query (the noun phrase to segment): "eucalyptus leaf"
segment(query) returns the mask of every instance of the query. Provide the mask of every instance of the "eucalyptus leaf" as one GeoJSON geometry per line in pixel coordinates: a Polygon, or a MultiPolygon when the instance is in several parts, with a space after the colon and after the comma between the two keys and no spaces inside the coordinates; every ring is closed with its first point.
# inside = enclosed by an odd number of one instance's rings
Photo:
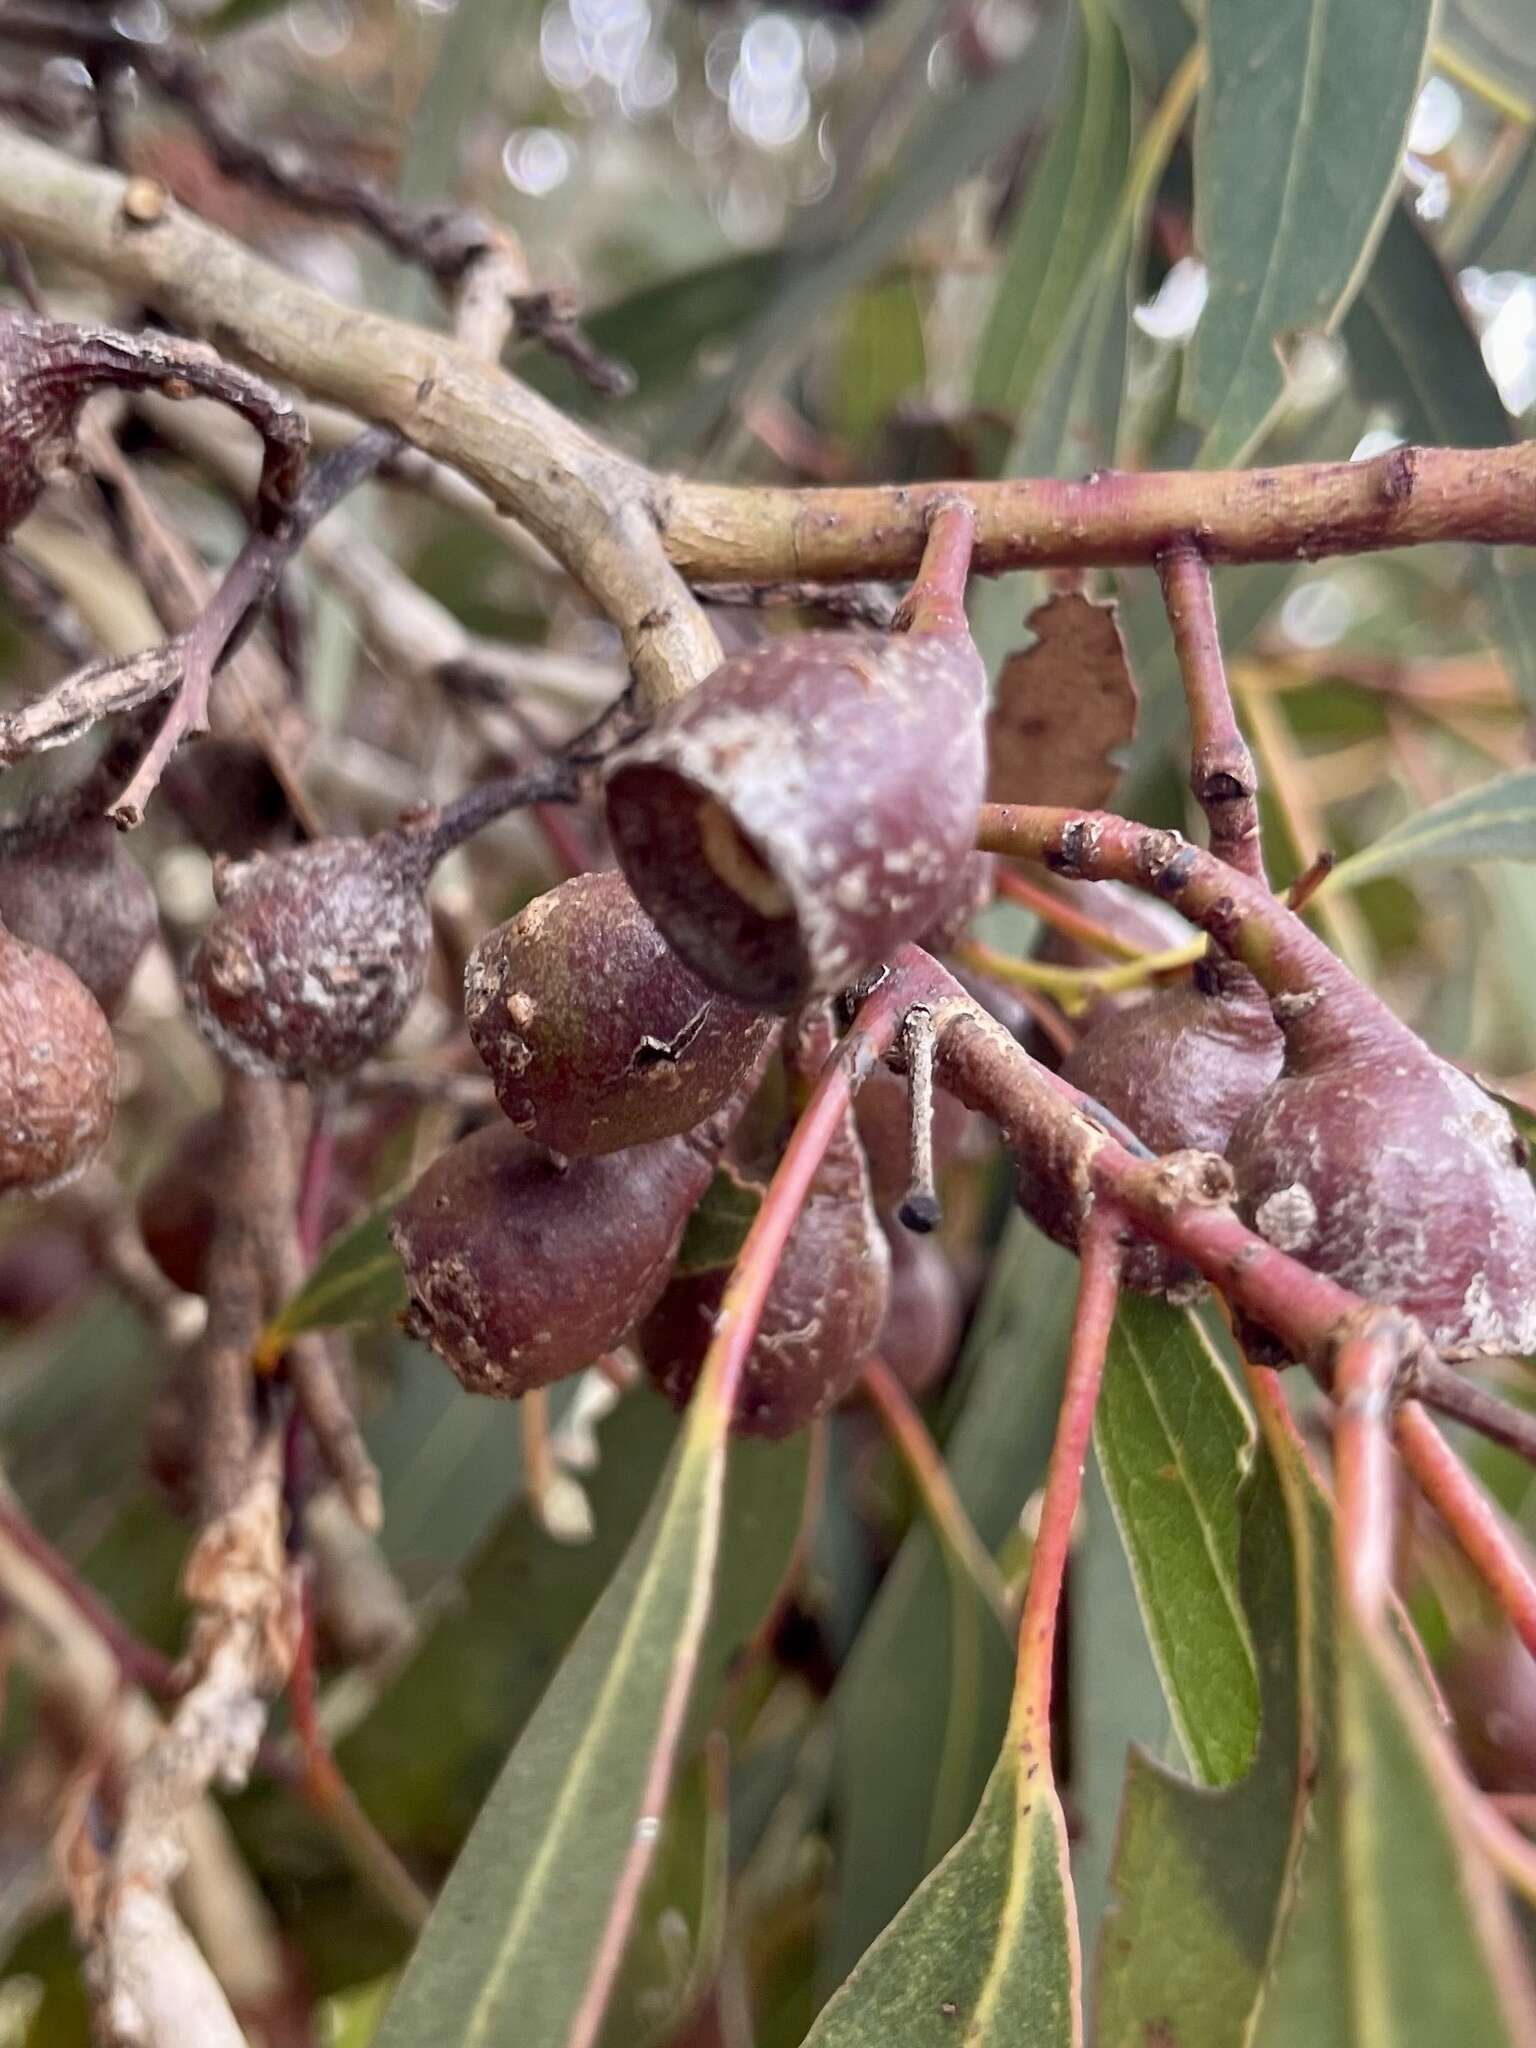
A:
{"type": "Polygon", "coordinates": [[[1242,2039],[1253,2048],[1355,2048],[1362,2041],[1392,2042],[1394,2048],[1436,2048],[1462,2041],[1512,2048],[1536,2038],[1536,2010],[1514,1929],[1496,1879],[1464,1816],[1465,1783],[1397,1644],[1334,1597],[1324,1561],[1333,1555],[1331,1513],[1298,1448],[1273,1438],[1298,1553],[1298,1579],[1316,1590],[1304,1609],[1305,1634],[1300,1661],[1311,1726],[1305,1752],[1313,1762],[1312,1788],[1285,1920],[1270,1956],[1256,2021],[1242,2039]]]}
{"type": "Polygon", "coordinates": [[[1435,11],[1433,0],[1209,0],[1205,12],[1207,71],[1195,132],[1195,238],[1209,271],[1210,295],[1188,352],[1180,407],[1204,432],[1199,461],[1211,467],[1234,466],[1249,456],[1286,394],[1285,362],[1302,332],[1332,330],[1360,285],[1396,192],[1408,124],[1417,96],[1435,11]]]}
{"type": "Polygon", "coordinates": [[[1095,1427],[1095,1448],[1138,1591],[1145,1628],[1180,1741],[1201,1783],[1226,1784],[1241,1776],[1251,1763],[1260,1719],[1257,1675],[1238,1588],[1238,1491],[1251,1446],[1251,1427],[1221,1362],[1194,1316],[1153,1298],[1127,1294],[1117,1312],[1095,1427]]]}
{"type": "Polygon", "coordinates": [[[403,1311],[409,1301],[402,1265],[387,1236],[397,1200],[393,1195],[332,1240],[299,1290],[279,1312],[264,1335],[264,1348],[279,1353],[287,1340],[307,1330],[382,1322],[403,1311]]]}
{"type": "MultiPolygon", "coordinates": [[[[839,1983],[970,1820],[995,1758],[1006,1720],[1012,1664],[992,1616],[970,1582],[948,1572],[928,1525],[915,1523],[880,1589],[833,1695],[838,1884],[822,1962],[826,1987],[839,1983]]],[[[953,1482],[984,1543],[997,1546],[1043,1475],[1052,1439],[1074,1294],[1076,1261],[1013,1212],[960,1364],[960,1411],[944,1447],[953,1482]]]]}
{"type": "MultiPolygon", "coordinates": [[[[1506,445],[1516,438],[1462,303],[1434,249],[1405,207],[1393,213],[1363,289],[1344,327],[1353,380],[1362,394],[1389,407],[1408,440],[1449,446],[1488,447],[1506,445]]],[[[1536,551],[1511,547],[1470,550],[1470,564],[1526,704],[1536,704],[1536,551]]]]}
{"type": "Polygon", "coordinates": [[[1245,1486],[1242,1507],[1242,1592],[1257,1656],[1262,1694],[1262,1729],[1253,1768],[1240,1782],[1214,1791],[1197,1786],[1139,1753],[1129,1764],[1111,1884],[1116,1898],[1106,1918],[1097,1964],[1095,2016],[1097,2048],[1143,2048],[1159,2026],[1183,2048],[1237,2048],[1258,1998],[1265,1962],[1279,1919],[1301,1791],[1298,1570],[1284,1501],[1272,1459],[1263,1450],[1245,1486]]]}
{"type": "Polygon", "coordinates": [[[880,1937],[830,2002],[807,2038],[805,2048],[928,2048],[948,2034],[974,2048],[1080,2048],[1080,1968],[1064,1819],[1045,1758],[1031,1763],[1009,1735],[970,1828],[880,1937]]]}
{"type": "Polygon", "coordinates": [[[727,1416],[705,1375],[653,1506],[513,1750],[439,1898],[377,2037],[377,2048],[412,2048],[429,2039],[451,2040],[469,2048],[516,2038],[553,2044],[593,2038],[635,1903],[620,1881],[645,1866],[661,1826],[655,1800],[671,1778],[699,1665],[718,1554],[727,1416]]]}
{"type": "Polygon", "coordinates": [[[1354,887],[1383,875],[1490,861],[1536,861],[1536,770],[1526,769],[1501,776],[1421,810],[1339,864],[1318,893],[1354,887]]]}
{"type": "Polygon", "coordinates": [[[1021,417],[1067,322],[1084,277],[1100,263],[1104,240],[1113,227],[1129,152],[1131,121],[1130,88],[1124,45],[1101,0],[1083,0],[1070,88],[1044,157],[1018,210],[1005,251],[990,315],[980,341],[973,381],[973,403],[1011,422],[1021,417]]]}

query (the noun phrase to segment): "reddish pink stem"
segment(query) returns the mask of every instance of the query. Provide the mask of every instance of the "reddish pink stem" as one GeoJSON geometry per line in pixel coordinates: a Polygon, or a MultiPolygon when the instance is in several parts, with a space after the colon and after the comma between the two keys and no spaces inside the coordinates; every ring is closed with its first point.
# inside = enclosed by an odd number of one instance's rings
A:
{"type": "Polygon", "coordinates": [[[1395,1485],[1390,1432],[1391,1400],[1403,1350],[1400,1328],[1394,1321],[1366,1328],[1340,1346],[1334,1372],[1334,1454],[1337,1509],[1335,1536],[1339,1582],[1363,1620],[1373,1622],[1379,1617],[1390,1591],[1395,1517],[1395,1485]]]}
{"type": "Polygon", "coordinates": [[[779,1261],[827,1149],[849,1111],[855,1091],[894,1042],[909,1009],[932,998],[936,983],[942,985],[944,974],[918,948],[904,948],[881,983],[860,1008],[854,1024],[820,1074],[746,1238],[716,1316],[712,1343],[701,1371],[698,1400],[713,1383],[715,1401],[729,1412],[734,1407],[740,1379],[779,1261]],[[713,1379],[709,1369],[721,1352],[725,1358],[713,1379]]]}
{"type": "Polygon", "coordinates": [[[173,1665],[162,1653],[137,1639],[115,1613],[32,1524],[18,1506],[0,1494],[0,1537],[18,1551],[62,1594],[111,1653],[124,1679],[160,1698],[174,1698],[178,1692],[173,1665]]]}
{"type": "Polygon", "coordinates": [[[1395,1427],[1395,1444],[1420,1490],[1438,1512],[1478,1574],[1491,1591],[1529,1652],[1536,1657],[1536,1562],[1450,1448],[1437,1428],[1416,1402],[1407,1401],[1398,1410],[1395,1427]]]}
{"type": "Polygon", "coordinates": [[[1163,556],[1157,566],[1188,705],[1192,745],[1190,787],[1208,822],[1211,853],[1263,885],[1265,878],[1256,798],[1257,774],[1237,722],[1224,663],[1209,564],[1195,548],[1184,545],[1163,556]]]}
{"type": "Polygon", "coordinates": [[[1081,1274],[1064,1388],[1022,1612],[1014,1696],[1014,1735],[1023,1752],[1047,1748],[1056,1634],[1071,1539],[1119,1294],[1122,1252],[1118,1237],[1120,1219],[1113,1210],[1100,1204],[1089,1215],[1080,1237],[1081,1274]]]}
{"type": "Polygon", "coordinates": [[[970,504],[956,498],[941,504],[932,515],[925,549],[917,575],[898,612],[897,625],[912,633],[968,634],[969,630],[964,601],[974,546],[975,514],[970,504]]]}

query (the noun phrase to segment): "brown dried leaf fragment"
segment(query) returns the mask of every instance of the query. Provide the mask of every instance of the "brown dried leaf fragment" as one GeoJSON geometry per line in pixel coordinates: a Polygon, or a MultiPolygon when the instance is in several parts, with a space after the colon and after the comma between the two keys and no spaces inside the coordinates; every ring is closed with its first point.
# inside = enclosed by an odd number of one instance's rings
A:
{"type": "Polygon", "coordinates": [[[1007,657],[999,674],[993,706],[988,717],[988,800],[1021,804],[1046,803],[1089,809],[1103,807],[1118,782],[1120,770],[1114,757],[1135,734],[1139,697],[1118,623],[1118,607],[1075,592],[1057,593],[1029,614],[1026,624],[1037,636],[1034,644],[1007,657]]]}

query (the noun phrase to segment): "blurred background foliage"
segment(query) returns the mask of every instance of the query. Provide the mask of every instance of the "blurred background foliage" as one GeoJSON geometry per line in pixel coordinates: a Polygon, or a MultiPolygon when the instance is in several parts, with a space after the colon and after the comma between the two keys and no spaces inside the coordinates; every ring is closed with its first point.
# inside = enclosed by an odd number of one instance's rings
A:
{"type": "MultiPolygon", "coordinates": [[[[1536,47],[1526,0],[1452,0],[1413,111],[1384,230],[1341,320],[1289,336],[1281,395],[1213,427],[1191,410],[1191,357],[1210,283],[1192,210],[1193,23],[1179,0],[874,0],[806,11],[661,0],[235,0],[185,11],[253,127],[347,158],[418,198],[451,192],[514,226],[538,284],[577,289],[597,340],[636,371],[633,397],[604,401],[530,348],[514,364],[553,398],[654,463],[749,481],[921,480],[1225,461],[1348,459],[1410,440],[1492,446],[1536,419],[1536,47]]],[[[821,1446],[735,1447],[715,1615],[689,1743],[605,2040],[786,2048],[968,1821],[1002,1736],[1011,1656],[982,1595],[941,1549],[869,1412],[839,1414],[821,1446]]],[[[356,1335],[367,1425],[389,1505],[383,1548],[414,1613],[415,1644],[371,1660],[330,1644],[321,1703],[345,1772],[375,1824],[430,1891],[645,1513],[676,1426],[649,1391],[606,1402],[583,1383],[555,1407],[568,1495],[556,1530],[525,1498],[517,1412],[470,1399],[380,1316],[356,1335]]],[[[1398,556],[1218,572],[1236,696],[1261,764],[1272,871],[1283,884],[1326,846],[1347,857],[1423,810],[1524,764],[1536,694],[1536,572],[1529,559],[1445,546],[1398,556]]],[[[146,1643],[176,1653],[184,1529],[145,1473],[144,1429],[163,1376],[163,1347],[76,1254],[67,1219],[0,1218],[0,1434],[7,1478],[38,1526],[146,1643]],[[63,1280],[27,1296],[50,1257],[63,1280]]],[[[974,1135],[951,1168],[945,1246],[965,1293],[965,1335],[924,1408],[968,1511],[1011,1585],[1024,1574],[1070,1314],[1072,1262],[1011,1213],[1005,1163],[974,1135]]],[[[1536,1109],[1536,884],[1527,865],[1384,872],[1320,897],[1320,929],[1436,1046],[1536,1109]]],[[[374,823],[411,798],[452,790],[507,734],[485,707],[426,703],[378,657],[323,558],[294,588],[318,794],[333,822],[374,823]]],[[[1073,1571],[1060,1737],[1085,1949],[1098,1943],[1129,1742],[1183,1761],[1103,1484],[1092,1476],[1073,1571]]],[[[410,1938],[288,1789],[262,1780],[232,1810],[298,1988],[292,2039],[366,2043],[410,1938]]],[[[33,1782],[41,1706],[15,1663],[6,1670],[0,1832],[0,2043],[73,2048],[86,2030],[49,1843],[53,1788],[33,1782]]],[[[350,512],[356,546],[377,546],[475,634],[567,653],[618,681],[614,640],[565,590],[465,511],[375,491],[350,512]]],[[[176,1130],[215,1100],[215,1072],[179,1013],[174,968],[210,905],[207,856],[155,819],[135,847],[156,882],[165,928],[126,1012],[117,1168],[133,1187],[149,1181],[176,1130]]],[[[126,81],[131,161],[334,294],[440,319],[421,284],[355,240],[221,180],[183,123],[126,81]]],[[[1481,1599],[1441,1541],[1423,1533],[1407,1571],[1416,1616],[1448,1675],[1482,1655],[1467,1720],[1478,1770],[1501,1790],[1536,1791],[1536,1678],[1484,1648],[1481,1599]]],[[[1099,579],[1119,598],[1141,702],[1115,803],[1151,821],[1188,824],[1176,673],[1153,578],[1142,571],[1099,579]]],[[[522,822],[455,863],[439,894],[444,962],[404,1049],[447,1066],[455,950],[550,881],[549,848],[522,822]]],[[[135,445],[182,527],[223,562],[239,526],[147,411],[135,445]]],[[[454,1127],[454,1111],[405,1096],[362,1152],[363,1193],[382,1197],[454,1127]]],[[[1370,157],[1375,69],[1399,62],[1389,31],[1337,55],[1336,91],[1363,111],[1317,144],[1370,157]]],[[[977,593],[976,633],[993,664],[1020,643],[1042,580],[1015,575],[977,593]]],[[[82,604],[107,572],[67,522],[41,523],[31,545],[82,604]]],[[[46,655],[0,610],[0,669],[17,695],[47,678],[46,655]]],[[[1535,1534],[1525,1470],[1486,1446],[1469,1455],[1535,1534]]],[[[121,0],[120,24],[146,41],[174,25],[162,0],[121,0]]],[[[990,913],[994,942],[1028,951],[1034,924],[1013,905],[990,913]]],[[[1293,256],[1301,300],[1327,221],[1310,219],[1293,256]]],[[[1233,248],[1262,261],[1260,227],[1235,223],[1233,248]]],[[[14,778],[19,791],[64,771],[53,759],[14,778]]],[[[78,279],[57,279],[60,307],[85,303],[78,279]]]]}

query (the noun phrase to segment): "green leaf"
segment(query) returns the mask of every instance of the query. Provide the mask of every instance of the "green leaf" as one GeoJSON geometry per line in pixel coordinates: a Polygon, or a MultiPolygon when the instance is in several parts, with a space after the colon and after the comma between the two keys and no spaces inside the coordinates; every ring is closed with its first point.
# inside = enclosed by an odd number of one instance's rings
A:
{"type": "Polygon", "coordinates": [[[1205,430],[1199,460],[1208,466],[1234,466],[1250,453],[1285,395],[1283,360],[1300,331],[1332,329],[1357,291],[1390,209],[1434,15],[1433,0],[1208,0],[1205,18],[1207,69],[1195,134],[1195,233],[1210,273],[1210,295],[1188,353],[1181,404],[1186,416],[1205,430]]]}
{"type": "MultiPolygon", "coordinates": [[[[1011,1659],[993,1618],[971,1583],[949,1573],[927,1524],[914,1523],[868,1614],[833,1696],[838,1888],[822,1961],[827,1988],[841,1981],[970,1820],[1003,1736],[1011,1678],[1011,1659]]],[[[988,1289],[973,1321],[960,1372],[960,1412],[944,1446],[952,1479],[984,1543],[996,1547],[1043,1476],[1053,1434],[1074,1293],[1075,1259],[1046,1240],[1015,1210],[994,1261],[988,1289]]]]}
{"type": "Polygon", "coordinates": [[[857,442],[865,442],[886,425],[902,402],[922,393],[926,376],[926,346],[922,313],[911,275],[899,271],[866,286],[854,296],[845,319],[838,369],[838,394],[834,417],[838,430],[857,442]]]}
{"type": "MultiPolygon", "coordinates": [[[[1367,1631],[1349,1609],[1331,1600],[1328,1575],[1315,1565],[1309,1576],[1316,1588],[1302,1665],[1317,1715],[1309,1746],[1318,1763],[1285,1923],[1269,1962],[1256,2025],[1244,2038],[1255,2048],[1355,2048],[1362,2042],[1390,2042],[1393,2048],[1440,2048],[1461,2041],[1511,2048],[1536,2036],[1536,2011],[1514,1930],[1496,1880],[1464,1819],[1459,1771],[1398,1648],[1383,1631],[1367,1631]]],[[[1293,1453],[1283,1474],[1298,1549],[1331,1556],[1331,1516],[1310,1473],[1293,1453]]]]}
{"type": "Polygon", "coordinates": [[[1259,1717],[1258,1681],[1238,1588],[1238,1491],[1252,1442],[1248,1420],[1219,1359],[1193,1315],[1149,1297],[1126,1295],[1117,1313],[1095,1427],[1095,1448],[1136,1584],[1145,1627],[1177,1733],[1201,1783],[1226,1785],[1247,1770],[1253,1756],[1259,1717]]]}
{"type": "MultiPolygon", "coordinates": [[[[1412,441],[1463,447],[1505,446],[1516,438],[1454,286],[1428,241],[1406,209],[1399,207],[1391,218],[1374,263],[1344,329],[1353,380],[1362,394],[1391,407],[1401,431],[1412,441]]],[[[1536,553],[1512,548],[1470,550],[1469,561],[1526,704],[1536,706],[1536,553]]]]}
{"type": "Polygon", "coordinates": [[[1236,2048],[1256,2000],[1281,1906],[1300,1791],[1300,1620],[1294,1556],[1285,1503],[1268,1449],[1261,1449],[1243,1493],[1241,1558],[1243,1598],[1257,1654],[1262,1696],[1262,1726],[1253,1768],[1241,1782],[1213,1791],[1198,1787],[1139,1753],[1130,1760],[1111,1884],[1116,1895],[1099,1952],[1094,2036],[1099,2048],[1143,2048],[1162,2037],[1184,2048],[1236,2048]]]}
{"type": "Polygon", "coordinates": [[[407,1306],[408,1292],[400,1263],[387,1234],[398,1198],[392,1196],[330,1242],[309,1277],[268,1327],[262,1348],[279,1353],[288,1339],[306,1330],[381,1322],[401,1312],[407,1306]]]}
{"type": "Polygon", "coordinates": [[[688,1221],[676,1260],[676,1271],[684,1275],[734,1264],[763,1200],[763,1188],[739,1176],[727,1163],[719,1167],[688,1221]]]}
{"type": "Polygon", "coordinates": [[[1022,416],[1069,317],[1083,279],[1097,265],[1116,216],[1130,144],[1130,85],[1123,42],[1099,0],[1084,0],[1070,91],[1044,156],[1018,211],[1004,256],[990,315],[980,342],[973,384],[974,405],[1015,420],[1022,416]]]}
{"type": "Polygon", "coordinates": [[[873,1945],[807,2036],[805,2048],[928,2048],[949,2038],[975,2048],[1076,2048],[1082,2039],[1078,2012],[1080,1971],[1064,1819],[1045,1757],[1030,1765],[1010,1732],[971,1827],[873,1945]]]}
{"type": "Polygon", "coordinates": [[[1536,770],[1527,769],[1500,776],[1418,812],[1339,864],[1324,884],[1324,890],[1354,887],[1381,875],[1498,860],[1530,862],[1536,859],[1536,770]]]}
{"type": "Polygon", "coordinates": [[[449,2040],[468,2048],[515,2039],[551,2044],[592,2040],[634,1910],[634,1892],[620,1889],[646,1868],[660,1827],[659,1803],[674,1767],[701,1654],[718,1549],[728,1416],[705,1373],[660,1490],[620,1569],[587,1620],[508,1760],[442,1892],[377,2038],[378,2048],[415,2048],[426,2040],[449,2040]]]}

